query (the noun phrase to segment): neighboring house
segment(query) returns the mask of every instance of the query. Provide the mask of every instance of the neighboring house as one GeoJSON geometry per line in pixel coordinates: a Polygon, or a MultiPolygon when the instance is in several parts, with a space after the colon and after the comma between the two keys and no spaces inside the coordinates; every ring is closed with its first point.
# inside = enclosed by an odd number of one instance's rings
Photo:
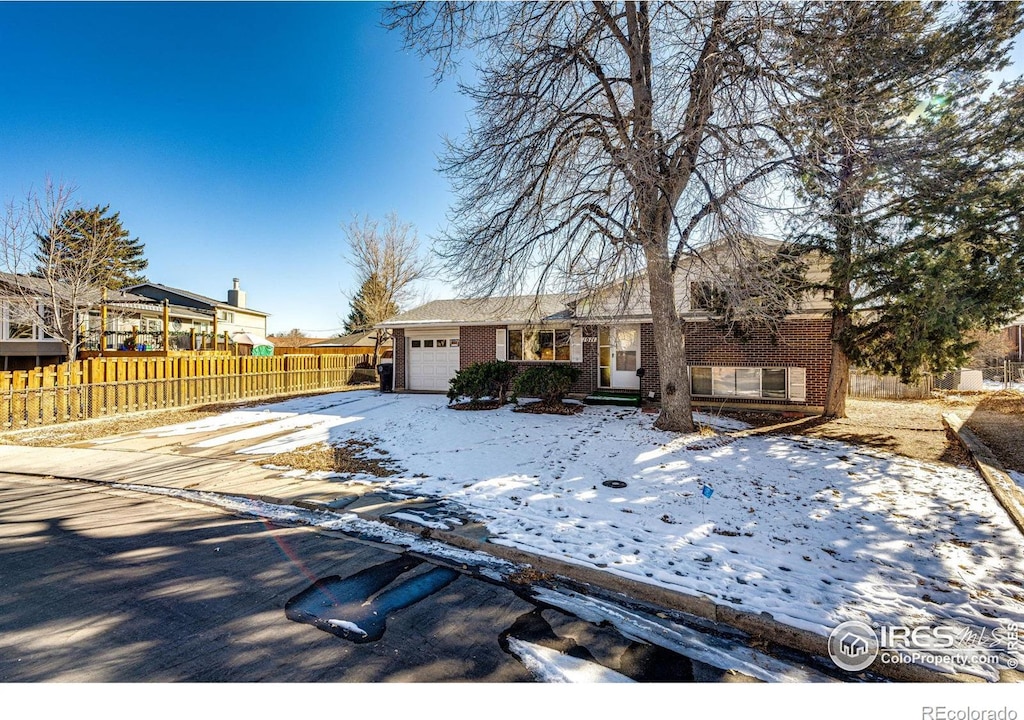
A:
{"type": "Polygon", "coordinates": [[[347,335],[339,336],[326,339],[321,339],[312,344],[318,347],[339,347],[368,348],[372,350],[376,343],[376,332],[372,330],[368,331],[352,333],[347,335]]]}
{"type": "Polygon", "coordinates": [[[36,278],[0,273],[0,370],[16,370],[29,369],[38,365],[61,362],[67,358],[67,347],[64,342],[50,335],[40,320],[40,316],[46,313],[47,304],[44,300],[49,294],[49,289],[45,282],[36,278]],[[38,298],[25,297],[27,291],[37,294],[38,298]]]}
{"type": "Polygon", "coordinates": [[[1005,337],[1006,342],[1009,349],[1008,357],[1011,361],[1020,362],[1024,362],[1024,315],[1022,315],[1001,330],[1005,337]]]}
{"type": "MultiPolygon", "coordinates": [[[[579,367],[583,373],[571,392],[586,396],[603,390],[633,393],[647,400],[660,401],[660,381],[649,305],[642,289],[626,300],[611,291],[582,298],[558,295],[433,301],[380,324],[394,333],[394,389],[444,392],[456,371],[475,362],[500,359],[523,367],[563,361],[579,367]]],[[[685,259],[678,272],[676,294],[684,330],[691,389],[695,404],[819,412],[823,409],[831,358],[829,306],[819,297],[802,301],[778,323],[776,331],[751,329],[738,338],[730,335],[703,304],[719,269],[705,259],[685,259]]]]}
{"type": "MultiPolygon", "coordinates": [[[[310,345],[315,348],[334,348],[354,354],[361,353],[372,354],[376,343],[376,330],[353,333],[347,335],[321,340],[310,345]]],[[[378,352],[380,357],[391,357],[392,340],[389,335],[380,345],[378,352]]]]}
{"type": "MultiPolygon", "coordinates": [[[[163,303],[144,296],[125,292],[110,292],[102,306],[106,307],[105,335],[101,335],[104,325],[101,310],[94,306],[88,313],[87,327],[84,331],[83,349],[87,351],[114,350],[127,350],[132,346],[140,350],[163,348],[163,303]]],[[[192,337],[202,338],[212,334],[212,315],[181,306],[168,303],[169,343],[171,350],[192,350],[192,337]]]]}
{"type": "Polygon", "coordinates": [[[322,338],[301,337],[291,336],[277,336],[271,335],[266,338],[276,347],[293,348],[300,348],[316,344],[316,343],[323,342],[322,338]]]}
{"type": "MultiPolygon", "coordinates": [[[[154,350],[163,346],[164,299],[168,299],[169,350],[188,350],[211,346],[214,330],[219,338],[226,332],[250,331],[262,335],[265,328],[267,313],[245,308],[245,294],[236,287],[228,293],[229,303],[223,303],[188,292],[148,283],[136,287],[140,292],[110,292],[104,301],[100,292],[85,293],[77,299],[74,322],[77,323],[81,351],[154,350]],[[222,321],[214,319],[217,312],[222,321]]],[[[22,370],[66,361],[70,352],[67,344],[49,334],[40,319],[48,306],[49,287],[39,279],[0,273],[0,370],[22,370]],[[34,285],[38,286],[38,299],[25,298],[24,289],[33,290],[34,285]],[[35,302],[38,309],[26,307],[25,302],[35,302]],[[16,293],[11,288],[16,284],[24,290],[16,293]]]]}
{"type": "Polygon", "coordinates": [[[227,301],[221,301],[184,290],[148,282],[127,288],[126,292],[143,296],[161,303],[166,298],[172,305],[190,309],[199,313],[210,314],[213,318],[213,329],[217,335],[221,336],[225,333],[247,332],[266,337],[267,318],[269,314],[246,306],[246,292],[240,289],[239,278],[233,278],[233,288],[227,291],[227,301]]]}

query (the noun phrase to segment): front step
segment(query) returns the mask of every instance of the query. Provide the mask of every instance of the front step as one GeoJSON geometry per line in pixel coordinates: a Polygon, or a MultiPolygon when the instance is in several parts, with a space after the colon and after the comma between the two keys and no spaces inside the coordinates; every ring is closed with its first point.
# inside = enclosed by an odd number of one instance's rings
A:
{"type": "Polygon", "coordinates": [[[604,391],[598,391],[584,398],[584,403],[590,405],[605,405],[629,407],[640,407],[640,394],[636,393],[604,391]]]}

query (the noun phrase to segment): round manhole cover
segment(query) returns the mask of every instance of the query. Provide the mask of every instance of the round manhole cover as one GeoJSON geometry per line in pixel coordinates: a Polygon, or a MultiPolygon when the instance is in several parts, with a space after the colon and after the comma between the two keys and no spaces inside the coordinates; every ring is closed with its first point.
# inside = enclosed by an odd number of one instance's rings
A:
{"type": "Polygon", "coordinates": [[[621,489],[627,487],[627,483],[623,481],[617,480],[609,480],[603,482],[602,485],[611,488],[617,489],[621,489]]]}

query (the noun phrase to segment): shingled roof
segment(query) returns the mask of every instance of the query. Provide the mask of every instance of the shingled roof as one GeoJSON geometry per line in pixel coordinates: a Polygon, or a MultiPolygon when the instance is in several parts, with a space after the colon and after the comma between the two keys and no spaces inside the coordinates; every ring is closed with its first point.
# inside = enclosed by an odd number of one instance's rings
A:
{"type": "Polygon", "coordinates": [[[378,325],[382,327],[406,327],[414,325],[441,325],[534,324],[569,319],[568,302],[571,296],[560,294],[549,295],[440,300],[432,301],[403,313],[378,325]]]}

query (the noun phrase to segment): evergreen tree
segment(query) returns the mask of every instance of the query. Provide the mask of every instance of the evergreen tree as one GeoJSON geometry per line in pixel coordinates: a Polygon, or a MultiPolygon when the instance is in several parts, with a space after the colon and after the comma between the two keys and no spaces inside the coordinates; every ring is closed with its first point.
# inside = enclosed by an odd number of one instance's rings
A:
{"type": "Polygon", "coordinates": [[[370,330],[377,323],[388,319],[398,314],[399,306],[389,297],[385,287],[379,280],[377,273],[372,273],[363,283],[359,290],[350,303],[350,312],[344,324],[344,332],[348,334],[370,330]]]}
{"type": "Polygon", "coordinates": [[[806,205],[806,226],[794,229],[793,241],[829,262],[829,279],[821,287],[832,302],[832,365],[825,414],[843,416],[851,361],[910,379],[924,367],[937,372],[959,362],[970,345],[964,334],[970,328],[992,324],[1020,305],[1024,290],[1022,275],[1021,197],[1022,91],[1020,83],[1008,84],[987,97],[988,73],[1006,66],[1010,40],[1022,29],[1018,3],[926,4],[914,2],[876,3],[820,4],[794,45],[793,92],[802,99],[787,106],[780,128],[796,147],[795,193],[806,205]]]}
{"type": "Polygon", "coordinates": [[[57,228],[51,234],[40,236],[36,259],[42,275],[45,268],[56,266],[79,267],[83,279],[91,286],[119,289],[146,281],[143,272],[149,264],[143,256],[144,246],[138,238],[132,238],[122,224],[118,213],[109,214],[109,206],[71,209],[64,212],[57,228]]]}

